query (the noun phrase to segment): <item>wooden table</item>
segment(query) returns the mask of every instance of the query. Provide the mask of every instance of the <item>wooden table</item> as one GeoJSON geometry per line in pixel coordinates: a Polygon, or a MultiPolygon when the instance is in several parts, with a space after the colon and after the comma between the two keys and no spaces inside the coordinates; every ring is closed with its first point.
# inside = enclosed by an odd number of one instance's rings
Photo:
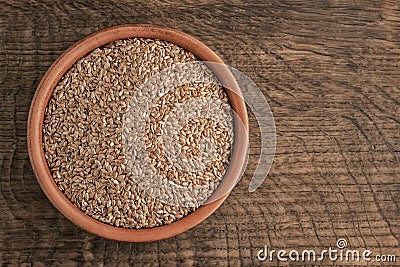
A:
{"type": "MultiPolygon", "coordinates": [[[[259,262],[256,255],[265,245],[272,249],[315,249],[336,248],[336,239],[345,238],[350,249],[367,248],[375,254],[395,254],[400,265],[400,53],[400,3],[396,1],[263,1],[248,3],[234,0],[223,3],[219,1],[181,1],[179,5],[171,1],[140,1],[136,3],[124,1],[29,1],[7,0],[0,2],[0,78],[1,84],[0,127],[0,262],[13,264],[24,263],[28,266],[64,265],[68,266],[100,264],[111,265],[206,265],[278,265],[278,260],[259,262]],[[156,23],[172,27],[197,37],[220,55],[226,63],[244,72],[261,88],[273,111],[277,129],[277,151],[273,166],[265,182],[255,193],[249,193],[247,188],[260,151],[260,137],[254,117],[250,115],[251,145],[250,162],[244,177],[221,208],[199,226],[178,236],[158,242],[137,244],[115,242],[98,237],[79,229],[62,216],[50,203],[41,190],[32,171],[27,152],[26,138],[27,116],[32,97],[43,75],[56,58],[71,45],[92,32],[110,26],[125,23],[156,23]]],[[[326,261],[309,264],[365,265],[365,262],[336,262],[326,261]]],[[[304,265],[303,262],[279,262],[283,265],[304,265]]]]}

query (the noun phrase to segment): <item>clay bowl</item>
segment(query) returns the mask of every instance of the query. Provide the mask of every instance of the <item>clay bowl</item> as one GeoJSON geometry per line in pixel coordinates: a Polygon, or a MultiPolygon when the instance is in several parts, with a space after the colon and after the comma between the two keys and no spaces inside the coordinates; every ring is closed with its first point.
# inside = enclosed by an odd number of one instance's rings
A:
{"type": "MultiPolygon", "coordinates": [[[[81,58],[96,48],[103,46],[115,40],[135,37],[150,38],[155,38],[168,41],[182,47],[191,52],[201,60],[220,63],[224,63],[216,54],[205,45],[196,39],[184,33],[162,26],[145,24],[143,25],[125,25],[117,26],[96,32],[73,45],[57,59],[44,76],[38,87],[30,108],[27,131],[29,155],[34,172],[43,191],[56,208],[66,217],[76,225],[94,234],[111,239],[130,242],[145,242],[163,239],[177,235],[195,226],[204,220],[216,210],[227,197],[241,172],[241,168],[246,156],[248,140],[248,119],[245,105],[239,91],[234,92],[227,90],[231,105],[238,116],[234,121],[235,138],[231,161],[223,180],[212,197],[214,201],[199,207],[196,211],[181,219],[168,225],[145,229],[127,229],[109,225],[94,219],[83,212],[71,203],[67,198],[58,188],[52,177],[44,155],[44,150],[42,144],[42,128],[45,109],[51,96],[53,90],[58,82],[73,64],[81,58]]],[[[233,87],[238,85],[229,71],[214,71],[217,77],[233,87]]]]}

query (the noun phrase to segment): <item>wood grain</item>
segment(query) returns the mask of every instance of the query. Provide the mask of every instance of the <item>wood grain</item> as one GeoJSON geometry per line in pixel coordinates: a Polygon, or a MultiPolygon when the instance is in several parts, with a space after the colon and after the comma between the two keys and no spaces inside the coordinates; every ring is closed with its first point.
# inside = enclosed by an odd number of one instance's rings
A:
{"type": "MultiPolygon", "coordinates": [[[[335,245],[338,238],[346,238],[351,248],[369,248],[376,254],[396,254],[400,265],[400,60],[400,3],[396,1],[245,1],[231,0],[226,2],[206,0],[198,1],[137,1],[26,1],[9,0],[0,2],[0,78],[1,86],[0,125],[0,260],[3,264],[33,266],[152,265],[171,266],[278,265],[277,261],[260,263],[255,255],[265,245],[275,249],[323,249],[335,245]],[[219,54],[228,64],[241,70],[255,81],[269,101],[277,125],[277,154],[271,171],[262,187],[250,194],[247,187],[260,150],[260,138],[255,118],[250,115],[251,147],[250,162],[244,178],[219,210],[199,226],[174,238],[152,243],[137,244],[123,243],[102,239],[77,228],[62,216],[49,202],[42,192],[35,178],[28,158],[26,140],[26,121],[31,99],[40,80],[53,61],[72,44],[88,34],[105,27],[126,23],[156,23],[172,27],[197,37],[219,54]]],[[[328,261],[323,265],[335,264],[328,261]]]]}

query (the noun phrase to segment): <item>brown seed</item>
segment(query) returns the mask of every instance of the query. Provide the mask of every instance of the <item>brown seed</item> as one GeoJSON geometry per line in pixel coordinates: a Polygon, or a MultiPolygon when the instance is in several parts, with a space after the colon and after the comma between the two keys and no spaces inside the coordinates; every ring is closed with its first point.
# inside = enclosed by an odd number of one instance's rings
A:
{"type": "MultiPolygon", "coordinates": [[[[164,41],[138,38],[117,41],[96,49],[80,60],[64,75],[54,90],[45,112],[43,124],[43,145],[46,159],[58,188],[69,198],[71,202],[91,217],[102,222],[120,227],[131,228],[147,228],[169,224],[193,212],[196,208],[171,206],[156,199],[137,186],[133,177],[136,173],[128,168],[123,148],[122,128],[124,124],[136,123],[125,116],[128,105],[137,91],[146,80],[162,70],[175,64],[197,60],[193,54],[180,47],[164,41]]],[[[163,124],[172,111],[181,104],[195,97],[207,97],[217,99],[229,104],[227,94],[219,84],[192,83],[183,85],[165,94],[157,91],[153,93],[160,98],[151,110],[151,115],[146,123],[144,140],[147,150],[147,155],[134,155],[138,157],[148,156],[153,166],[160,175],[168,179],[170,183],[190,187],[207,185],[222,178],[229,162],[233,133],[226,131],[219,123],[207,118],[192,119],[178,133],[183,156],[189,160],[199,159],[208,149],[202,150],[200,144],[205,140],[211,140],[215,146],[217,160],[212,161],[205,171],[197,172],[187,172],[178,168],[168,160],[160,140],[163,136],[163,124]]],[[[140,91],[136,94],[138,103],[145,102],[147,97],[140,91]]],[[[179,125],[172,125],[168,129],[179,129],[179,125]]],[[[209,72],[210,81],[216,80],[209,72]]],[[[147,175],[142,172],[135,175],[147,175]]]]}

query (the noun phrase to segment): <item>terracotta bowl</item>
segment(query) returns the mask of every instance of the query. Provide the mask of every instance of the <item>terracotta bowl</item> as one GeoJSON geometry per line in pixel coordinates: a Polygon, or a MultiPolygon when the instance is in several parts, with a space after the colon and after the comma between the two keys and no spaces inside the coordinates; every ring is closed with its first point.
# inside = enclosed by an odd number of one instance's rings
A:
{"type": "MultiPolygon", "coordinates": [[[[28,121],[28,150],[32,166],[38,181],[42,189],[54,206],[66,217],[78,226],[90,232],[103,237],[120,241],[141,242],[153,241],[167,238],[181,233],[195,226],[204,220],[216,210],[226,198],[236,181],[236,177],[240,175],[242,163],[245,161],[247,146],[248,119],[245,105],[239,90],[237,93],[227,90],[231,105],[239,117],[241,122],[235,119],[234,124],[235,137],[233,150],[230,164],[222,182],[213,196],[215,200],[198,208],[197,210],[185,217],[168,225],[145,229],[126,229],[106,224],[92,218],[73,205],[59,189],[53,179],[45,158],[42,142],[42,128],[45,109],[51,96],[53,90],[59,81],[73,64],[93,50],[116,40],[136,37],[161,39],[175,44],[182,47],[191,52],[201,60],[220,63],[224,63],[216,54],[205,45],[196,39],[184,33],[163,26],[143,24],[144,25],[125,25],[117,26],[96,32],[73,45],[56,60],[46,73],[39,85],[31,105],[28,121]]],[[[232,74],[228,71],[215,71],[216,76],[221,80],[225,81],[232,86],[237,86],[232,74]]]]}

